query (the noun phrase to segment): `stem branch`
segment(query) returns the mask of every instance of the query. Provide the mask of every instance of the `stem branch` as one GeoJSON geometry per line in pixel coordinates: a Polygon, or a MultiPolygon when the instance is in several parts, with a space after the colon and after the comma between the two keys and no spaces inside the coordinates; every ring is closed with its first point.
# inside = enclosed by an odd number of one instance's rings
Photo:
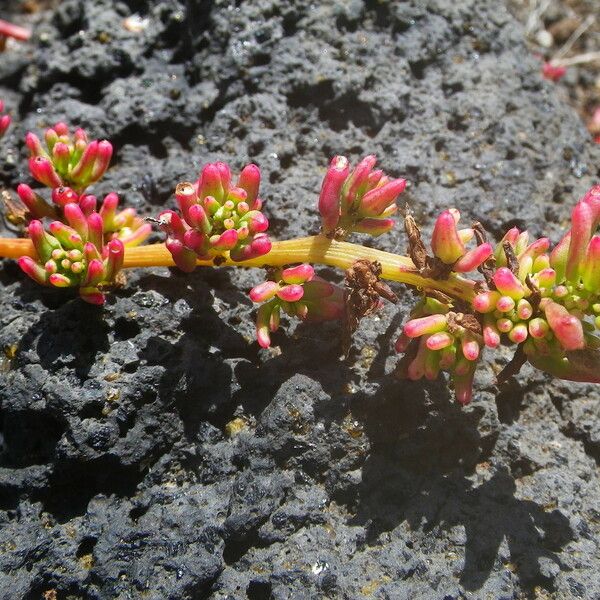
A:
{"type": "MultiPolygon", "coordinates": [[[[361,258],[380,262],[382,269],[382,278],[406,284],[419,288],[440,291],[452,297],[468,301],[474,297],[474,282],[453,274],[446,280],[440,281],[424,277],[417,272],[411,258],[347,242],[335,241],[320,235],[283,241],[274,241],[270,252],[258,258],[238,263],[227,258],[217,265],[214,260],[198,260],[198,266],[277,267],[289,264],[306,262],[316,264],[321,264],[346,269],[352,266],[355,261],[361,258]]],[[[169,266],[175,266],[171,256],[163,243],[125,249],[124,268],[169,266]]],[[[16,258],[26,255],[35,257],[35,251],[30,240],[22,239],[0,238],[0,258],[16,258]]]]}

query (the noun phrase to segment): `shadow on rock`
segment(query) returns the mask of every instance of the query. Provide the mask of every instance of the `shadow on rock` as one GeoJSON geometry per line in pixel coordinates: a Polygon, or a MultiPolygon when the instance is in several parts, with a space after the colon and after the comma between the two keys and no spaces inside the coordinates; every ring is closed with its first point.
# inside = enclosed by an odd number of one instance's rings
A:
{"type": "MultiPolygon", "coordinates": [[[[362,469],[363,475],[357,497],[355,522],[364,525],[368,532],[366,543],[378,546],[380,534],[392,531],[406,521],[411,529],[425,531],[444,530],[451,547],[464,546],[464,562],[459,581],[468,590],[478,590],[484,585],[498,560],[504,560],[506,568],[516,571],[525,587],[531,589],[536,585],[551,584],[552,577],[540,563],[542,558],[559,567],[560,563],[556,553],[573,538],[568,519],[557,510],[548,512],[536,502],[515,497],[516,481],[504,467],[496,468],[487,461],[492,455],[497,435],[485,422],[486,408],[474,406],[467,411],[436,392],[428,398],[425,387],[407,381],[402,397],[389,398],[384,390],[365,407],[361,416],[371,443],[371,452],[362,469]],[[504,556],[501,546],[506,540],[509,556],[504,556]],[[493,433],[481,435],[489,429],[493,433]]],[[[439,534],[432,533],[432,538],[439,539],[439,534]]]]}
{"type": "Polygon", "coordinates": [[[85,380],[98,357],[109,350],[108,332],[110,328],[104,319],[103,310],[76,299],[64,303],[64,296],[62,302],[56,309],[43,312],[40,317],[31,327],[23,337],[19,345],[20,354],[27,354],[32,351],[36,354],[43,368],[54,373],[64,366],[72,369],[80,380],[85,380]]]}

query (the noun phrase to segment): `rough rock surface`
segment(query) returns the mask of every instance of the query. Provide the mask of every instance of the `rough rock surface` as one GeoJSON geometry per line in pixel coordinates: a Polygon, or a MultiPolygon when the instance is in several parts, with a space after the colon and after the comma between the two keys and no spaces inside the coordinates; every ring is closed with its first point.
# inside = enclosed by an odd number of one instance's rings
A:
{"type": "MultiPolygon", "coordinates": [[[[189,277],[164,269],[130,272],[127,285],[101,311],[66,294],[35,287],[10,260],[0,265],[0,428],[0,599],[213,599],[380,598],[600,598],[600,393],[597,387],[554,381],[530,368],[498,390],[493,377],[509,356],[490,361],[477,378],[474,402],[464,410],[453,403],[445,383],[409,383],[392,380],[392,344],[412,296],[360,326],[350,358],[339,360],[339,327],[293,327],[274,338],[281,353],[260,351],[252,340],[252,305],[244,293],[261,278],[259,271],[199,270],[189,277]]],[[[252,159],[265,173],[262,195],[277,238],[316,231],[315,198],[329,156],[376,153],[385,169],[412,182],[405,196],[427,230],[437,210],[452,204],[496,233],[515,223],[556,237],[576,200],[599,175],[598,160],[576,115],[559,101],[523,45],[521,29],[497,0],[362,0],[330,1],[64,0],[53,10],[34,14],[35,38],[0,55],[0,92],[17,121],[1,145],[0,181],[7,189],[28,178],[22,137],[62,119],[116,142],[115,164],[95,192],[117,191],[146,216],[174,203],[170,194],[177,180],[194,177],[202,163],[219,158],[239,167],[252,159]],[[121,25],[132,13],[147,19],[147,27],[136,34],[121,25]]],[[[403,251],[405,242],[400,232],[375,242],[382,248],[403,251]]]]}

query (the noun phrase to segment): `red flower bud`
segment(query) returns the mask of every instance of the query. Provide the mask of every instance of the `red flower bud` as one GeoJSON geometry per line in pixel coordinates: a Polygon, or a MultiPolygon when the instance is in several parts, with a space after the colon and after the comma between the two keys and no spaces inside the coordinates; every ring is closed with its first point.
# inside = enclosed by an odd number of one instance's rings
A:
{"type": "Polygon", "coordinates": [[[245,190],[247,195],[246,201],[251,208],[255,208],[253,205],[258,196],[260,181],[260,170],[258,166],[254,164],[249,164],[243,168],[239,176],[237,186],[245,190]]]}
{"type": "Polygon", "coordinates": [[[549,325],[558,340],[565,350],[575,350],[585,348],[585,343],[582,325],[580,320],[576,317],[570,314],[567,309],[549,299],[544,299],[547,300],[541,304],[544,311],[549,325]]]}
{"type": "Polygon", "coordinates": [[[340,214],[340,196],[342,188],[348,176],[349,170],[349,163],[345,156],[336,156],[332,160],[323,181],[318,203],[318,208],[321,216],[323,229],[324,233],[330,233],[335,229],[338,223],[340,214]]]}
{"type": "Polygon", "coordinates": [[[466,250],[457,231],[455,217],[449,209],[440,214],[436,221],[432,235],[431,246],[435,256],[439,258],[446,264],[452,264],[465,254],[466,250]]]}

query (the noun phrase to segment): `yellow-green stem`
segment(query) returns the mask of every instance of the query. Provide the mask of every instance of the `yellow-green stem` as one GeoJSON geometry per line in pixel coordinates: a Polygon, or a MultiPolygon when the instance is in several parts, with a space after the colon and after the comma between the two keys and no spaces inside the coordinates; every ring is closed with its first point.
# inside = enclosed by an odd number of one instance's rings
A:
{"type": "MultiPolygon", "coordinates": [[[[453,274],[446,280],[439,281],[421,276],[415,269],[413,262],[407,257],[347,242],[331,240],[323,236],[313,236],[282,241],[274,241],[270,252],[258,258],[238,263],[225,258],[218,266],[256,267],[277,266],[304,262],[327,265],[344,269],[350,268],[356,260],[361,258],[380,262],[382,269],[382,278],[411,285],[422,289],[437,290],[459,299],[471,301],[474,296],[474,282],[453,274]]],[[[175,266],[171,255],[162,243],[126,249],[124,261],[124,268],[144,267],[175,266]]],[[[18,239],[0,238],[0,257],[15,258],[26,255],[35,257],[35,251],[29,239],[18,239]]],[[[198,260],[198,266],[217,266],[213,260],[198,260]]]]}

